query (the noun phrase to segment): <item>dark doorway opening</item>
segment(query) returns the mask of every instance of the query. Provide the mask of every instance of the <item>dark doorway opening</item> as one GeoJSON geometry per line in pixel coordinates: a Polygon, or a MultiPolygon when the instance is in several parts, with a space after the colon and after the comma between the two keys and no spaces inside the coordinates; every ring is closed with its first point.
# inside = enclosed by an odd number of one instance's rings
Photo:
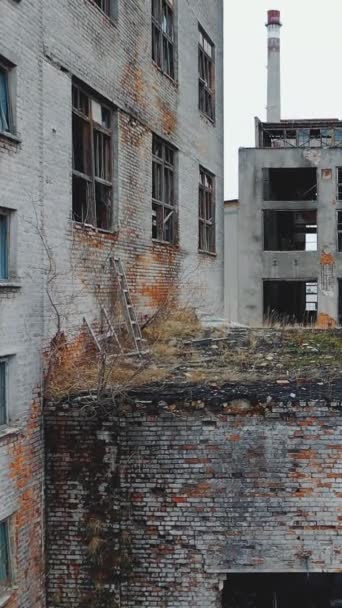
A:
{"type": "Polygon", "coordinates": [[[313,168],[264,168],[263,171],[264,200],[268,201],[313,201],[317,200],[317,170],[313,168]]]}
{"type": "Polygon", "coordinates": [[[315,323],[317,319],[317,314],[318,292],[317,281],[289,281],[267,280],[263,284],[264,318],[265,322],[287,324],[302,324],[306,325],[315,323]]]}
{"type": "Polygon", "coordinates": [[[264,210],[264,251],[317,251],[317,210],[300,211],[264,210]]]}
{"type": "Polygon", "coordinates": [[[279,574],[266,574],[233,574],[228,576],[223,589],[222,608],[342,608],[342,574],[311,574],[307,573],[279,574]]]}

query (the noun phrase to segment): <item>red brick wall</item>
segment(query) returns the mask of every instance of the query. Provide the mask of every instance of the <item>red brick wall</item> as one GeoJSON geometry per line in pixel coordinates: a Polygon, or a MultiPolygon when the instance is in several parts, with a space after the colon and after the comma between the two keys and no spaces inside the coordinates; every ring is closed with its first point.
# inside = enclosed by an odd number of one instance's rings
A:
{"type": "Polygon", "coordinates": [[[76,402],[46,407],[49,607],[76,608],[86,605],[110,607],[114,596],[121,608],[184,607],[216,608],[220,606],[221,584],[227,573],[237,571],[257,572],[270,571],[341,571],[341,545],[339,539],[342,527],[341,441],[342,423],[339,401],[332,406],[325,401],[298,402],[290,393],[286,402],[262,398],[258,404],[257,386],[249,398],[237,399],[238,388],[203,390],[193,388],[177,394],[173,391],[145,392],[114,408],[109,414],[106,406],[76,402]],[[104,593],[103,604],[98,599],[99,588],[104,593]]]}

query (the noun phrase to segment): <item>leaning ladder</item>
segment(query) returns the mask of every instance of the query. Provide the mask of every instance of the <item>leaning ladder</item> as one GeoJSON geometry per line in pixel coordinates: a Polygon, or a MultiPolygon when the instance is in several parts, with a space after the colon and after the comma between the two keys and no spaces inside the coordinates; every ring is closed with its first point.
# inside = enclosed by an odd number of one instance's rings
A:
{"type": "Polygon", "coordinates": [[[107,311],[105,307],[101,305],[101,310],[108,327],[106,332],[96,336],[91,326],[86,317],[83,318],[83,320],[86,324],[89,332],[100,354],[106,353],[103,347],[103,343],[110,339],[110,340],[114,339],[118,347],[120,354],[123,354],[123,350],[121,345],[117,334],[114,327],[111,322],[107,311]]]}
{"type": "Polygon", "coordinates": [[[143,348],[143,340],[140,327],[137,318],[134,306],[131,299],[126,276],[123,265],[120,258],[116,257],[114,259],[114,267],[117,275],[122,298],[126,316],[135,347],[137,353],[142,354],[143,348]]]}

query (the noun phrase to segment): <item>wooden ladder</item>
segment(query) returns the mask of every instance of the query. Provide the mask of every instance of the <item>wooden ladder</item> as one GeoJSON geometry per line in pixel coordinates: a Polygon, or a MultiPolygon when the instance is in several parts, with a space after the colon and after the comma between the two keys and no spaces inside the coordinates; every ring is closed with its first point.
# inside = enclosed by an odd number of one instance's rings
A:
{"type": "Polygon", "coordinates": [[[117,276],[126,317],[131,336],[136,350],[136,353],[142,355],[143,354],[143,345],[144,341],[142,337],[140,326],[138,322],[134,306],[130,294],[124,268],[121,259],[118,257],[114,257],[114,268],[117,276]]]}

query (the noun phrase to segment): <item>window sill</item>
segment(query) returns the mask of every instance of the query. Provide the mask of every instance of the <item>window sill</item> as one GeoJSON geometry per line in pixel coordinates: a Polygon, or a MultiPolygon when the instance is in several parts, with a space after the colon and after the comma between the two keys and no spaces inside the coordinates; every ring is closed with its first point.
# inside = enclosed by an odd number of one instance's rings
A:
{"type": "Polygon", "coordinates": [[[214,127],[216,127],[216,120],[212,118],[208,115],[203,112],[203,111],[199,109],[200,114],[201,118],[214,127]]]}
{"type": "Polygon", "coordinates": [[[8,279],[10,280],[0,280],[0,292],[1,290],[2,289],[20,289],[22,286],[21,282],[8,279]]]}
{"type": "Polygon", "coordinates": [[[114,236],[117,234],[118,230],[111,230],[99,228],[93,225],[75,221],[73,219],[73,224],[75,229],[80,230],[85,230],[91,232],[110,235],[110,236],[114,236]]]}
{"type": "Polygon", "coordinates": [[[168,247],[178,248],[180,244],[176,243],[172,243],[168,241],[164,241],[157,239],[152,238],[152,243],[155,245],[170,246],[168,247]]]}
{"type": "Polygon", "coordinates": [[[15,591],[17,591],[17,587],[13,586],[8,589],[3,591],[2,593],[0,590],[0,608],[4,608],[12,598],[15,591]]]}
{"type": "Polygon", "coordinates": [[[175,80],[177,79],[171,77],[167,72],[163,71],[161,67],[152,59],[152,64],[159,73],[168,79],[170,83],[174,86],[174,88],[178,89],[179,85],[178,80],[175,80]]]}
{"type": "Polygon", "coordinates": [[[207,251],[199,249],[198,248],[198,253],[203,255],[207,255],[215,258],[216,256],[217,258],[217,253],[216,251],[214,252],[207,251]]]}
{"type": "Polygon", "coordinates": [[[22,141],[18,136],[12,133],[8,132],[0,131],[0,140],[3,139],[8,141],[14,144],[20,144],[22,141]]]}
{"type": "MultiPolygon", "coordinates": [[[[12,436],[17,435],[20,433],[20,429],[18,427],[8,426],[3,426],[1,427],[0,428],[0,441],[5,438],[8,437],[12,436]]],[[[2,597],[0,592],[0,608],[1,608],[2,604],[1,603],[1,599],[2,597]]]]}

